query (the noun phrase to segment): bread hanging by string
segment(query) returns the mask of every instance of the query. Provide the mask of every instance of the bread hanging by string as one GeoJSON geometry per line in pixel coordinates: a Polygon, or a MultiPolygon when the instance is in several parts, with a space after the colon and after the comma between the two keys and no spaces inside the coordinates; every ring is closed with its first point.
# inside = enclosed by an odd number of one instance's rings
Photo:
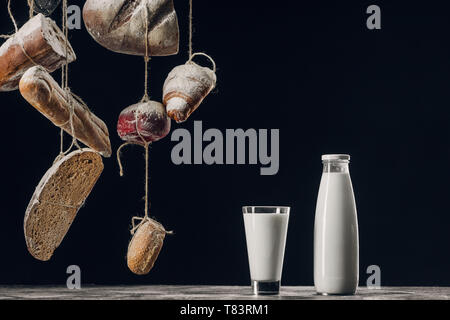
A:
{"type": "Polygon", "coordinates": [[[49,260],[64,238],[76,216],[78,211],[90,193],[104,168],[101,156],[96,152],[90,149],[81,149],[64,156],[53,164],[40,181],[26,210],[24,221],[24,231],[27,248],[31,255],[39,260],[45,261],[49,260]]]}
{"type": "Polygon", "coordinates": [[[64,34],[58,27],[54,21],[41,14],[38,14],[25,23],[14,35],[4,42],[0,48],[0,91],[10,91],[18,89],[19,82],[23,74],[31,67],[36,65],[40,65],[50,72],[52,72],[64,65],[67,59],[68,63],[75,61],[76,56],[69,42],[67,40],[67,58],[66,55],[66,40],[64,34]]]}
{"type": "Polygon", "coordinates": [[[129,244],[127,254],[127,263],[129,270],[138,275],[143,275],[148,274],[154,265],[162,248],[164,239],[167,232],[161,224],[147,217],[137,228],[129,244]]]}
{"type": "Polygon", "coordinates": [[[165,108],[161,103],[154,101],[143,101],[125,108],[120,114],[117,125],[117,133],[122,140],[132,143],[142,145],[145,143],[155,142],[165,137],[170,131],[171,124],[166,112],[165,108]]]}
{"type": "Polygon", "coordinates": [[[73,111],[72,115],[73,123],[73,131],[76,138],[105,157],[111,157],[111,147],[108,129],[104,122],[92,113],[86,105],[79,99],[68,91],[62,89],[56,81],[41,67],[32,67],[25,73],[20,81],[20,91],[23,97],[35,108],[51,121],[55,125],[64,129],[68,134],[72,135],[72,130],[70,122],[71,112],[71,108],[73,111]]]}
{"type": "Polygon", "coordinates": [[[195,53],[186,64],[175,67],[169,74],[163,86],[163,102],[165,106],[169,117],[179,123],[184,121],[197,109],[204,99],[214,88],[216,84],[215,63],[210,57],[206,55],[212,61],[214,65],[213,70],[199,65],[193,62],[192,59],[195,55],[205,55],[202,53],[195,53]]]}
{"type": "Polygon", "coordinates": [[[148,44],[149,56],[164,56],[177,54],[179,47],[179,30],[177,17],[172,0],[87,0],[83,8],[83,18],[87,29],[90,34],[99,44],[112,51],[125,54],[145,56],[146,52],[145,40],[143,41],[148,30],[148,44]]]}
{"type": "Polygon", "coordinates": [[[161,103],[149,100],[146,92],[142,101],[136,104],[130,106],[123,110],[119,116],[117,127],[117,131],[119,135],[127,143],[122,144],[117,151],[117,158],[120,169],[120,175],[123,176],[123,169],[120,158],[120,150],[125,146],[131,144],[137,144],[143,146],[145,150],[145,198],[144,217],[140,217],[136,216],[132,218],[133,227],[131,231],[133,236],[129,244],[127,255],[127,265],[132,272],[139,275],[145,275],[150,271],[156,260],[163,245],[163,241],[167,232],[162,225],[149,217],[149,194],[148,190],[149,174],[149,144],[165,137],[170,132],[170,120],[167,115],[165,108],[161,103]],[[135,220],[140,220],[139,225],[135,226],[135,220]]]}

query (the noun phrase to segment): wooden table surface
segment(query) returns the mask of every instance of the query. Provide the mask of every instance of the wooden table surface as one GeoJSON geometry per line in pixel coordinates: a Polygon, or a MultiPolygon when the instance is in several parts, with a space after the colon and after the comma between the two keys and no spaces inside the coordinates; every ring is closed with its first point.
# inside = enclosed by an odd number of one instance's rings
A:
{"type": "Polygon", "coordinates": [[[450,287],[384,287],[380,289],[368,289],[364,287],[359,288],[357,294],[353,296],[322,296],[316,295],[313,287],[283,286],[279,295],[275,296],[252,296],[250,287],[236,286],[163,286],[159,285],[137,286],[99,286],[92,285],[70,290],[64,287],[48,286],[0,286],[0,299],[39,299],[78,300],[82,299],[107,300],[267,300],[300,300],[309,299],[342,300],[350,299],[365,300],[450,300],[450,287]]]}

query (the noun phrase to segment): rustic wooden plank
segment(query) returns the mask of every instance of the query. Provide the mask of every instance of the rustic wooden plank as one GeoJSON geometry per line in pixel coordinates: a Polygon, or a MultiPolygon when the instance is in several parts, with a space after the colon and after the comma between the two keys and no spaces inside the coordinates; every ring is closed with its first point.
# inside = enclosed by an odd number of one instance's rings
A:
{"type": "Polygon", "coordinates": [[[70,290],[61,286],[0,286],[0,300],[17,299],[25,299],[92,300],[207,300],[293,300],[313,299],[318,300],[450,300],[450,287],[384,287],[380,289],[368,289],[364,287],[359,288],[357,294],[353,296],[317,296],[313,287],[283,286],[279,296],[252,296],[250,286],[165,286],[159,285],[137,286],[96,286],[90,285],[78,290],[70,290]]]}

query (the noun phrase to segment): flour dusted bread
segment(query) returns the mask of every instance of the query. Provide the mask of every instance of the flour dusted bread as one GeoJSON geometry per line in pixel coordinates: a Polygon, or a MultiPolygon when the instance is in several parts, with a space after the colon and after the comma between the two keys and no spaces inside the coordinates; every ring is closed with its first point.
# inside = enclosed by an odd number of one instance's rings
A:
{"type": "MultiPolygon", "coordinates": [[[[22,76],[28,69],[36,64],[41,65],[51,72],[59,68],[66,63],[66,43],[64,34],[58,27],[54,21],[39,13],[23,25],[15,35],[4,42],[0,49],[0,91],[9,91],[16,90],[22,76]]],[[[76,56],[70,44],[67,41],[67,62],[71,62],[75,60],[76,56]]]]}
{"type": "Polygon", "coordinates": [[[73,108],[73,120],[74,134],[76,138],[91,148],[97,151],[107,158],[111,155],[111,147],[108,129],[104,122],[96,116],[86,107],[60,87],[58,83],[42,67],[36,66],[31,68],[25,73],[20,81],[20,91],[23,97],[34,107],[46,117],[55,125],[64,129],[68,134],[72,134],[72,129],[70,123],[70,115],[71,105],[73,108]]]}
{"type": "Polygon", "coordinates": [[[166,233],[164,227],[159,223],[151,219],[149,219],[140,225],[133,236],[128,248],[127,259],[127,263],[130,270],[137,275],[144,275],[150,272],[161,250],[166,233]]]}
{"type": "Polygon", "coordinates": [[[170,119],[167,115],[165,107],[161,103],[154,101],[146,101],[131,105],[125,109],[120,113],[117,125],[117,130],[118,134],[122,140],[133,143],[143,145],[145,140],[146,143],[155,142],[165,137],[170,131],[171,124],[170,119]]]}
{"type": "Polygon", "coordinates": [[[172,0],[87,0],[83,9],[83,16],[86,27],[91,36],[101,45],[110,50],[120,53],[145,56],[146,52],[146,44],[145,37],[148,31],[148,52],[150,56],[163,56],[172,55],[178,53],[179,41],[179,30],[177,17],[172,0]]]}
{"type": "Polygon", "coordinates": [[[214,71],[206,67],[200,66],[191,61],[185,64],[175,67],[169,74],[163,86],[163,102],[166,107],[168,116],[179,123],[185,121],[199,106],[205,97],[209,94],[216,84],[216,76],[214,71]]]}
{"type": "Polygon", "coordinates": [[[59,160],[48,170],[41,180],[36,189],[26,210],[24,221],[24,231],[27,247],[31,255],[39,260],[46,261],[50,259],[54,251],[61,243],[75,218],[78,211],[90,193],[103,170],[102,157],[91,149],[82,149],[70,153],[59,160]]]}

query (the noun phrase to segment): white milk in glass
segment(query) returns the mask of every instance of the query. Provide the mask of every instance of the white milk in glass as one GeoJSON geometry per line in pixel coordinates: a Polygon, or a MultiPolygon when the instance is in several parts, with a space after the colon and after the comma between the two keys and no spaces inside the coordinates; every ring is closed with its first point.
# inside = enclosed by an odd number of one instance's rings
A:
{"type": "MultiPolygon", "coordinates": [[[[251,278],[252,282],[258,282],[260,287],[265,287],[260,283],[277,283],[276,286],[278,286],[281,279],[285,248],[288,224],[289,216],[289,211],[282,213],[245,213],[244,209],[244,221],[246,236],[247,247],[251,278]]],[[[271,209],[266,207],[266,212],[271,209]]]]}
{"type": "Polygon", "coordinates": [[[321,294],[354,294],[357,288],[359,271],[359,259],[357,214],[352,184],[348,167],[350,156],[346,155],[325,155],[321,157],[324,165],[316,208],[314,236],[314,281],[317,292],[321,294]]]}

